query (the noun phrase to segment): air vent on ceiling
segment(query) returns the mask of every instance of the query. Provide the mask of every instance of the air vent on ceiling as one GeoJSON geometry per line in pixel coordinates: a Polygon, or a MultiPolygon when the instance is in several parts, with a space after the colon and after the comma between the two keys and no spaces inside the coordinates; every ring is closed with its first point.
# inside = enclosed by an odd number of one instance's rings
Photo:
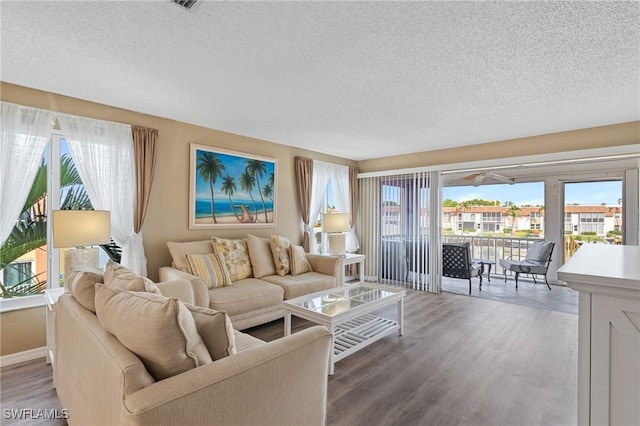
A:
{"type": "Polygon", "coordinates": [[[199,0],[170,0],[171,2],[188,10],[192,8],[197,2],[199,0]]]}

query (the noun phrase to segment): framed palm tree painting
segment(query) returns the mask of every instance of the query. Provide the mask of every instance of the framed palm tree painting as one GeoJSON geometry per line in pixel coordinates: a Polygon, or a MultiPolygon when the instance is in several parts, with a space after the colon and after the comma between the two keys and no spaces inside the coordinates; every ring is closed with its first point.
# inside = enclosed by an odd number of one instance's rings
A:
{"type": "Polygon", "coordinates": [[[205,146],[192,143],[190,147],[190,188],[189,229],[199,229],[241,227],[275,227],[276,215],[277,161],[270,158],[205,146]]]}

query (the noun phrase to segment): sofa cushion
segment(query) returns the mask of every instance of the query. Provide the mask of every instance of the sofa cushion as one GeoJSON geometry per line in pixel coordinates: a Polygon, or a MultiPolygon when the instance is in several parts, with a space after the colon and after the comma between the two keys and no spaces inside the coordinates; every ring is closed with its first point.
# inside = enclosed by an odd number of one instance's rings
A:
{"type": "Polygon", "coordinates": [[[214,252],[221,254],[224,259],[232,281],[235,281],[252,277],[253,275],[247,245],[245,239],[225,239],[214,237],[212,237],[214,252]]]}
{"type": "Polygon", "coordinates": [[[66,285],[67,289],[78,302],[86,309],[94,313],[96,312],[95,307],[95,283],[103,283],[103,272],[94,268],[87,267],[80,270],[73,270],[66,281],[66,285]]]}
{"type": "Polygon", "coordinates": [[[101,284],[96,284],[96,315],[103,328],[112,334],[128,349],[138,356],[154,379],[158,381],[176,375],[193,368],[212,362],[212,358],[197,331],[195,320],[185,305],[175,298],[166,298],[160,295],[141,292],[124,291],[101,284]]]}
{"type": "Polygon", "coordinates": [[[212,242],[210,239],[204,240],[188,242],[166,242],[171,255],[175,268],[190,273],[189,265],[185,255],[190,254],[205,254],[214,253],[212,242]]]}
{"type": "Polygon", "coordinates": [[[194,306],[189,304],[185,304],[191,313],[195,321],[197,331],[206,347],[212,359],[217,360],[236,353],[234,331],[229,317],[225,312],[194,306]]]}
{"type": "Polygon", "coordinates": [[[232,285],[231,279],[224,260],[221,254],[217,253],[211,254],[186,254],[187,260],[190,266],[190,273],[201,278],[202,278],[209,288],[214,288],[232,285]]]}
{"type": "Polygon", "coordinates": [[[263,277],[262,280],[275,284],[283,288],[285,300],[301,296],[307,294],[336,287],[336,281],[335,277],[326,275],[316,272],[310,272],[299,275],[289,275],[283,276],[275,275],[263,277]]]}
{"type": "Polygon", "coordinates": [[[103,281],[105,285],[131,291],[147,292],[151,293],[160,294],[159,290],[151,280],[145,277],[140,276],[127,268],[110,260],[107,263],[103,276],[103,281]]]}
{"type": "Polygon", "coordinates": [[[311,265],[306,258],[306,254],[302,246],[291,245],[289,249],[290,261],[290,269],[292,275],[297,275],[312,271],[311,265]]]}
{"type": "Polygon", "coordinates": [[[285,237],[275,235],[271,235],[270,240],[270,246],[277,275],[283,276],[290,273],[289,248],[291,244],[289,240],[285,237]]]}
{"type": "Polygon", "coordinates": [[[535,241],[529,249],[528,249],[525,260],[529,262],[533,262],[546,263],[551,253],[554,246],[554,242],[539,241],[535,241]]]}
{"type": "Polygon", "coordinates": [[[270,245],[270,239],[256,236],[249,234],[247,236],[247,245],[254,276],[256,278],[260,278],[264,276],[276,274],[276,270],[270,245]]]}
{"type": "Polygon", "coordinates": [[[210,302],[211,309],[224,311],[232,317],[236,315],[254,311],[268,307],[280,305],[282,302],[284,294],[282,287],[254,278],[250,278],[234,282],[232,286],[213,289],[209,290],[210,302]]]}

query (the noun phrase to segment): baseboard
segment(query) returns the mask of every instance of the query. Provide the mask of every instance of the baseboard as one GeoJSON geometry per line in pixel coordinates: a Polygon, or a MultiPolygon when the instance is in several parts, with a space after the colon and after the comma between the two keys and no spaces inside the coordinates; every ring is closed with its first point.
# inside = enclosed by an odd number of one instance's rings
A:
{"type": "Polygon", "coordinates": [[[0,356],[0,367],[3,367],[20,363],[33,360],[40,358],[46,357],[47,353],[47,346],[42,347],[7,355],[0,356]]]}

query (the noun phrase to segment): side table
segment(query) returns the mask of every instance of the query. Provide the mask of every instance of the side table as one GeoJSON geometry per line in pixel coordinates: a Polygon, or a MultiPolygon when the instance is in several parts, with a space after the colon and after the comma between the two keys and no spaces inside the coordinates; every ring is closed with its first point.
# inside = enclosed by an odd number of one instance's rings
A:
{"type": "MultiPolygon", "coordinates": [[[[53,370],[55,368],[55,356],[56,344],[55,340],[56,336],[55,330],[56,322],[56,306],[58,298],[64,293],[65,289],[63,288],[46,289],[44,292],[45,301],[47,306],[46,317],[46,332],[47,354],[46,361],[51,364],[53,370]]],[[[55,388],[55,373],[53,387],[55,388]]]]}
{"type": "Polygon", "coordinates": [[[346,284],[345,281],[344,270],[345,272],[345,266],[355,264],[357,264],[358,274],[358,282],[363,284],[364,280],[364,262],[367,255],[361,254],[348,253],[341,257],[342,261],[341,274],[341,281],[342,285],[346,284]]]}

